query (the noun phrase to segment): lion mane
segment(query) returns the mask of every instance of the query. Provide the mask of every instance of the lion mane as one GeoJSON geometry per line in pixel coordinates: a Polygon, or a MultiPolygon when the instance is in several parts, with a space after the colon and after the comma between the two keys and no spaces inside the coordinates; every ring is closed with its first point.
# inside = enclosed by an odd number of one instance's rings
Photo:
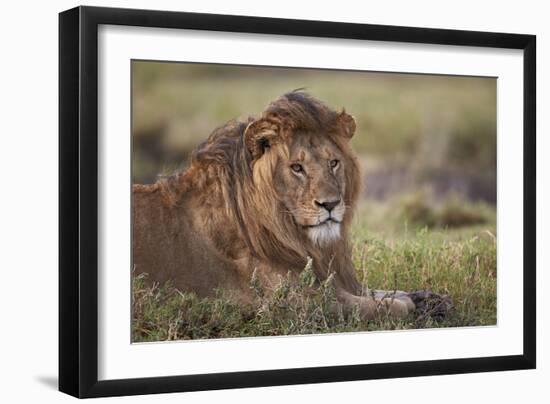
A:
{"type": "Polygon", "coordinates": [[[323,280],[333,273],[336,290],[345,291],[346,296],[359,296],[364,293],[352,266],[349,233],[352,215],[360,190],[360,175],[357,161],[348,143],[355,131],[355,120],[344,111],[337,112],[299,89],[286,94],[273,101],[257,119],[250,118],[246,121],[231,121],[215,130],[208,139],[197,147],[187,168],[150,185],[133,185],[133,263],[136,273],[147,272],[151,280],[160,282],[171,281],[179,289],[194,292],[201,296],[211,296],[216,289],[230,290],[238,300],[245,300],[252,295],[249,285],[253,273],[257,272],[267,286],[276,284],[282,275],[302,272],[309,256],[313,261],[313,269],[318,279],[323,280]],[[277,193],[273,183],[279,160],[288,156],[291,139],[304,133],[328,136],[340,151],[345,165],[345,192],[343,197],[346,208],[338,240],[322,246],[309,239],[290,215],[281,207],[281,195],[277,193]],[[271,147],[273,152],[265,153],[271,147]]]}

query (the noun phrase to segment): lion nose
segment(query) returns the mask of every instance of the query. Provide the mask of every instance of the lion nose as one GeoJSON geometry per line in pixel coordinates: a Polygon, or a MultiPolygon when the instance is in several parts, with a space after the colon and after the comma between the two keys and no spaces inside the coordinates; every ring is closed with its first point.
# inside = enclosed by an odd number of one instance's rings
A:
{"type": "Polygon", "coordinates": [[[334,208],[340,204],[341,200],[340,199],[338,200],[322,202],[316,200],[314,201],[317,206],[325,208],[328,212],[331,212],[334,208]]]}

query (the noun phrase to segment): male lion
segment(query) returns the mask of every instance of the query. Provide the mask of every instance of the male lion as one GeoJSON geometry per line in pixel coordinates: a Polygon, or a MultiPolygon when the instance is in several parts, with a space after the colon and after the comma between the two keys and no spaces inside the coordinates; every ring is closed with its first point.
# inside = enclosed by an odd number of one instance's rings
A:
{"type": "Polygon", "coordinates": [[[232,121],[217,129],[195,150],[189,167],[184,171],[162,179],[151,185],[133,185],[133,263],[136,273],[148,273],[150,280],[162,283],[169,280],[180,290],[191,291],[201,296],[212,296],[216,288],[228,291],[233,298],[245,303],[252,300],[254,294],[249,285],[253,272],[269,291],[290,271],[291,277],[302,271],[309,256],[313,261],[313,270],[318,280],[325,280],[332,272],[337,298],[346,307],[358,307],[364,318],[371,319],[380,313],[402,318],[415,309],[417,295],[404,293],[366,292],[357,279],[351,258],[349,231],[352,214],[360,191],[360,176],[357,162],[349,144],[356,128],[355,119],[344,111],[339,113],[302,91],[293,91],[282,96],[270,104],[258,119],[245,122],[232,121]]]}

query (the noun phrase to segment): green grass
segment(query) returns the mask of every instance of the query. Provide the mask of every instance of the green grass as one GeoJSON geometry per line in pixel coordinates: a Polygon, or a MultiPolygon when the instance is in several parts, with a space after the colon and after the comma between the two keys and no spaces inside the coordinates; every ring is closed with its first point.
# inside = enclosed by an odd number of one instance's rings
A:
{"type": "Polygon", "coordinates": [[[275,292],[267,297],[253,278],[250,285],[256,292],[255,304],[242,306],[223,298],[221,291],[218,297],[201,299],[192,293],[182,293],[169,284],[147,286],[142,275],[133,279],[133,340],[137,342],[166,340],[220,338],[348,332],[443,327],[496,325],[496,234],[494,222],[454,229],[442,228],[412,227],[398,220],[382,224],[371,221],[366,213],[375,209],[375,203],[361,205],[353,231],[353,256],[358,278],[371,289],[410,290],[430,289],[434,292],[451,295],[455,308],[448,318],[440,322],[416,314],[402,320],[382,318],[371,321],[362,321],[356,311],[345,313],[336,301],[331,280],[319,284],[309,268],[305,269],[296,285],[284,277],[275,292]]]}

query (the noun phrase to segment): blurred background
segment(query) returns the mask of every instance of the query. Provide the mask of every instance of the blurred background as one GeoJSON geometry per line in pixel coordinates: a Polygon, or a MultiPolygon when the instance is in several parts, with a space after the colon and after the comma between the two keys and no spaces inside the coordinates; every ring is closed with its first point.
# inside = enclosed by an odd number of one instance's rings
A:
{"type": "Polygon", "coordinates": [[[132,105],[133,183],[152,183],[160,176],[185,167],[194,148],[216,128],[231,119],[258,116],[269,102],[285,92],[301,87],[336,110],[344,108],[357,119],[357,131],[351,143],[362,165],[364,186],[358,217],[364,222],[358,228],[368,227],[372,231],[401,231],[407,227],[456,228],[489,225],[492,233],[496,231],[496,79],[492,78],[301,69],[142,61],[132,61],[132,105]]]}

